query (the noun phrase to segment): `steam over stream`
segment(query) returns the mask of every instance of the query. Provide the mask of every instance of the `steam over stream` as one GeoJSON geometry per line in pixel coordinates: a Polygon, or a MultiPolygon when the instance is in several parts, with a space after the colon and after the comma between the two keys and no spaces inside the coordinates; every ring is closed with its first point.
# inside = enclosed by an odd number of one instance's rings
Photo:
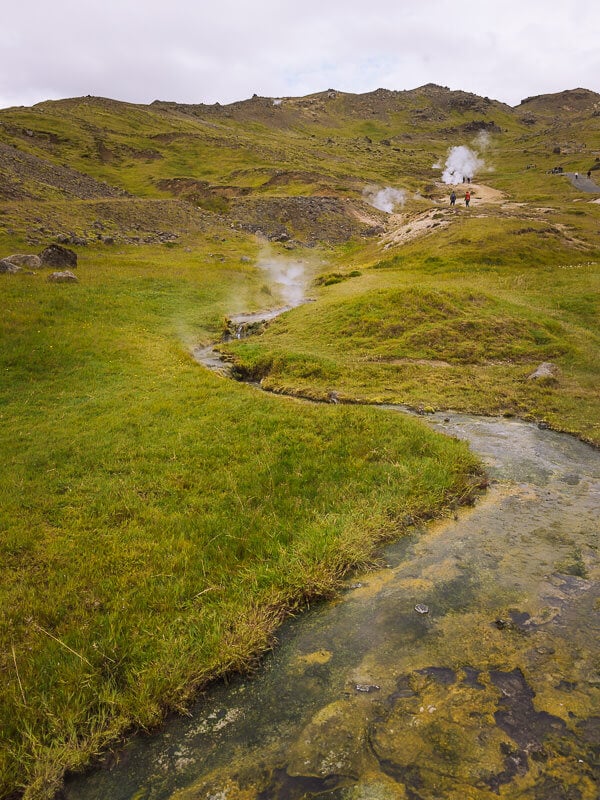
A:
{"type": "Polygon", "coordinates": [[[262,270],[266,277],[268,287],[275,295],[280,297],[286,306],[294,307],[299,305],[304,301],[307,281],[306,269],[303,261],[280,256],[265,248],[261,254],[257,263],[257,267],[262,270]]]}

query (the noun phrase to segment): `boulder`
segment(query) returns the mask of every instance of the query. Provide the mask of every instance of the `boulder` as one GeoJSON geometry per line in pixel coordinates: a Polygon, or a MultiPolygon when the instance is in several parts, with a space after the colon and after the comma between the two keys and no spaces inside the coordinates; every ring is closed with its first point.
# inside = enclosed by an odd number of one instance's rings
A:
{"type": "Polygon", "coordinates": [[[64,267],[73,268],[77,266],[77,254],[73,251],[61,246],[57,244],[51,244],[40,253],[41,265],[47,267],[64,267]]]}
{"type": "Polygon", "coordinates": [[[528,380],[532,380],[553,381],[557,379],[559,372],[558,366],[550,362],[544,362],[539,365],[535,371],[528,376],[528,380]]]}
{"type": "Polygon", "coordinates": [[[10,274],[18,272],[23,269],[19,266],[14,264],[7,259],[2,259],[0,262],[0,273],[10,273],[10,274]]]}
{"type": "Polygon", "coordinates": [[[41,265],[41,261],[39,256],[34,254],[15,254],[6,257],[4,260],[9,262],[14,265],[19,267],[33,269],[38,269],[41,265]]]}
{"type": "Polygon", "coordinates": [[[48,277],[48,281],[60,283],[61,282],[78,282],[78,279],[74,273],[69,270],[59,271],[51,273],[48,277]]]}

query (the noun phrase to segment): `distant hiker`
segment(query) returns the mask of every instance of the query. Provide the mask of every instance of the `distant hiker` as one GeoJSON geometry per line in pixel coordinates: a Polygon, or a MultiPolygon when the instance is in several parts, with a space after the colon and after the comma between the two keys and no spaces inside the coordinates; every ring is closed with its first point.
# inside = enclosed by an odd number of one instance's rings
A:
{"type": "Polygon", "coordinates": [[[588,170],[587,174],[587,178],[590,179],[591,179],[591,170],[588,170]]]}
{"type": "Polygon", "coordinates": [[[575,180],[577,181],[579,177],[578,172],[575,172],[575,180]]]}
{"type": "Polygon", "coordinates": [[[451,192],[450,199],[450,205],[454,206],[456,201],[456,194],[454,190],[451,192]]]}
{"type": "Polygon", "coordinates": [[[465,193],[465,204],[468,208],[469,207],[471,196],[470,190],[465,193]]]}

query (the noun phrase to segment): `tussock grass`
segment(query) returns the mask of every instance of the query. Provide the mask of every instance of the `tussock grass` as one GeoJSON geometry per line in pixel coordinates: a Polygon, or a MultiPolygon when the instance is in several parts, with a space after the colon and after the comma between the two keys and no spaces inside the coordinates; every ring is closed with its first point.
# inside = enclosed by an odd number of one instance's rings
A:
{"type": "Polygon", "coordinates": [[[221,243],[225,262],[210,257],[214,243],[206,241],[186,255],[181,248],[128,248],[120,255],[88,250],[80,260],[78,285],[50,285],[41,274],[5,276],[0,359],[2,429],[0,635],[0,719],[0,796],[20,786],[29,798],[47,797],[58,787],[64,769],[76,769],[129,728],[157,725],[167,708],[181,708],[199,687],[219,675],[247,668],[268,645],[281,616],[299,609],[308,598],[331,594],[348,568],[371,563],[377,543],[400,533],[407,518],[438,511],[472,491],[478,468],[464,445],[435,435],[417,422],[371,408],[314,405],[269,395],[215,376],[191,361],[187,348],[215,336],[237,293],[248,308],[260,304],[264,275],[239,259],[239,243],[221,243]]]}
{"type": "MultiPolygon", "coordinates": [[[[600,442],[597,351],[600,344],[598,305],[600,274],[600,252],[588,246],[585,251],[557,233],[545,239],[534,229],[514,235],[524,224],[512,219],[482,217],[460,220],[448,229],[364,265],[365,256],[350,250],[347,270],[361,265],[361,277],[321,288],[317,303],[295,310],[273,324],[258,340],[228,344],[226,349],[235,356],[239,372],[263,379],[263,386],[274,391],[325,399],[334,390],[344,401],[401,402],[416,407],[446,408],[492,414],[512,414],[540,420],[594,442],[600,442]],[[555,381],[538,383],[527,378],[545,360],[557,364],[561,373],[555,381]]],[[[576,236],[591,238],[585,224],[576,236]]]]}

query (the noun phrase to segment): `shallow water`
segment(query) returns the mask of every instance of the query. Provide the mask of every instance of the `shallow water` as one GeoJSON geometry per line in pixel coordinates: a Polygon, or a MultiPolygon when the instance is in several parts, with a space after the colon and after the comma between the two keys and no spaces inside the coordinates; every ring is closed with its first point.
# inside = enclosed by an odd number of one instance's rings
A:
{"type": "Polygon", "coordinates": [[[299,800],[318,797],[333,800],[480,800],[500,797],[539,800],[597,800],[600,729],[600,595],[599,588],[600,452],[570,437],[518,421],[439,414],[428,421],[447,434],[467,439],[487,465],[491,487],[476,505],[453,518],[425,526],[385,551],[386,568],[353,578],[338,601],[319,605],[284,627],[279,644],[255,677],[216,687],[197,703],[189,719],[173,718],[154,736],[136,738],[104,768],[68,784],[64,796],[70,800],[158,800],[171,797],[183,800],[299,800]]]}

